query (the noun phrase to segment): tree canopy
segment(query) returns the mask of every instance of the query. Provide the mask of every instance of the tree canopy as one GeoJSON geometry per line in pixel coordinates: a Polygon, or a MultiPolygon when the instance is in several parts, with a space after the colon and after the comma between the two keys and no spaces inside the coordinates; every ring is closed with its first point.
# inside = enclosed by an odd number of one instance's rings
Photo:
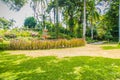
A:
{"type": "Polygon", "coordinates": [[[37,20],[33,17],[30,17],[26,18],[24,22],[24,26],[30,28],[35,28],[36,24],[37,24],[37,20]]]}

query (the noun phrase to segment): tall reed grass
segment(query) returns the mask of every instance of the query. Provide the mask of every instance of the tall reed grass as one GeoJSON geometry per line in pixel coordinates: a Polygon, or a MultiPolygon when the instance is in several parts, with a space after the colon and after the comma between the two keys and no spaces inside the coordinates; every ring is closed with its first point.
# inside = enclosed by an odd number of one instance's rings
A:
{"type": "Polygon", "coordinates": [[[34,50],[45,49],[49,49],[62,48],[66,48],[75,47],[84,46],[85,45],[85,41],[82,39],[74,39],[68,40],[64,39],[56,40],[35,40],[37,39],[31,40],[27,40],[17,39],[13,39],[13,41],[12,39],[8,45],[8,46],[10,46],[5,49],[16,50],[34,50]]]}

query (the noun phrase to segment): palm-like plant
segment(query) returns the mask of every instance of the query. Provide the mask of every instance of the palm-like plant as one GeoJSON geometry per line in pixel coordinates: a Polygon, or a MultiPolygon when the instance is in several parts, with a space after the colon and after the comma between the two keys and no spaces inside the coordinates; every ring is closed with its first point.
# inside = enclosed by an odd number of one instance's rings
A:
{"type": "Polygon", "coordinates": [[[99,20],[99,16],[100,17],[98,12],[97,11],[95,3],[95,0],[90,0],[88,4],[89,6],[88,11],[89,15],[88,13],[88,19],[90,23],[91,27],[91,39],[93,39],[94,35],[93,31],[97,20],[99,20]]]}

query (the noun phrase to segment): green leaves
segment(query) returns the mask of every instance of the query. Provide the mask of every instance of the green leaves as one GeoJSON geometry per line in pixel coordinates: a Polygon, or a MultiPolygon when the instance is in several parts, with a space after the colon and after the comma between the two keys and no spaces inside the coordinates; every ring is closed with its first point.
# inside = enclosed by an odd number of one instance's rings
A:
{"type": "Polygon", "coordinates": [[[12,10],[19,11],[27,2],[27,0],[2,0],[3,2],[7,4],[10,8],[12,10]]]}
{"type": "Polygon", "coordinates": [[[36,19],[33,17],[29,17],[25,19],[24,26],[28,26],[28,28],[35,28],[35,27],[37,23],[36,19]]]}

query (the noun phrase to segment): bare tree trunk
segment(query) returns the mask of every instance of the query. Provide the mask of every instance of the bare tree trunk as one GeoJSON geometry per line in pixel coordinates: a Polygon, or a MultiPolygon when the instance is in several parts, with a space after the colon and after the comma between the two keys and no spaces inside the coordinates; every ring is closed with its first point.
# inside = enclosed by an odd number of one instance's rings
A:
{"type": "Polygon", "coordinates": [[[94,36],[93,29],[94,31],[93,26],[93,24],[91,27],[91,38],[92,40],[94,36]]]}
{"type": "Polygon", "coordinates": [[[54,26],[56,22],[56,13],[55,8],[53,9],[54,15],[54,26]]]}
{"type": "Polygon", "coordinates": [[[59,32],[58,31],[59,25],[59,21],[58,17],[59,19],[58,14],[58,0],[56,0],[56,38],[58,38],[58,34],[59,32]]]}
{"type": "Polygon", "coordinates": [[[119,44],[120,42],[120,0],[119,1],[119,44]]]}
{"type": "Polygon", "coordinates": [[[84,0],[84,15],[83,28],[83,38],[85,41],[86,37],[86,0],[84,0]]]}
{"type": "MultiPolygon", "coordinates": [[[[95,9],[92,10],[92,11],[91,24],[91,39],[95,38],[94,37],[94,28],[95,26],[93,22],[93,21],[96,19],[92,18],[94,15],[95,17],[94,12],[95,9]]],[[[92,5],[94,9],[95,5],[95,0],[93,0],[93,5],[92,5]]]]}

